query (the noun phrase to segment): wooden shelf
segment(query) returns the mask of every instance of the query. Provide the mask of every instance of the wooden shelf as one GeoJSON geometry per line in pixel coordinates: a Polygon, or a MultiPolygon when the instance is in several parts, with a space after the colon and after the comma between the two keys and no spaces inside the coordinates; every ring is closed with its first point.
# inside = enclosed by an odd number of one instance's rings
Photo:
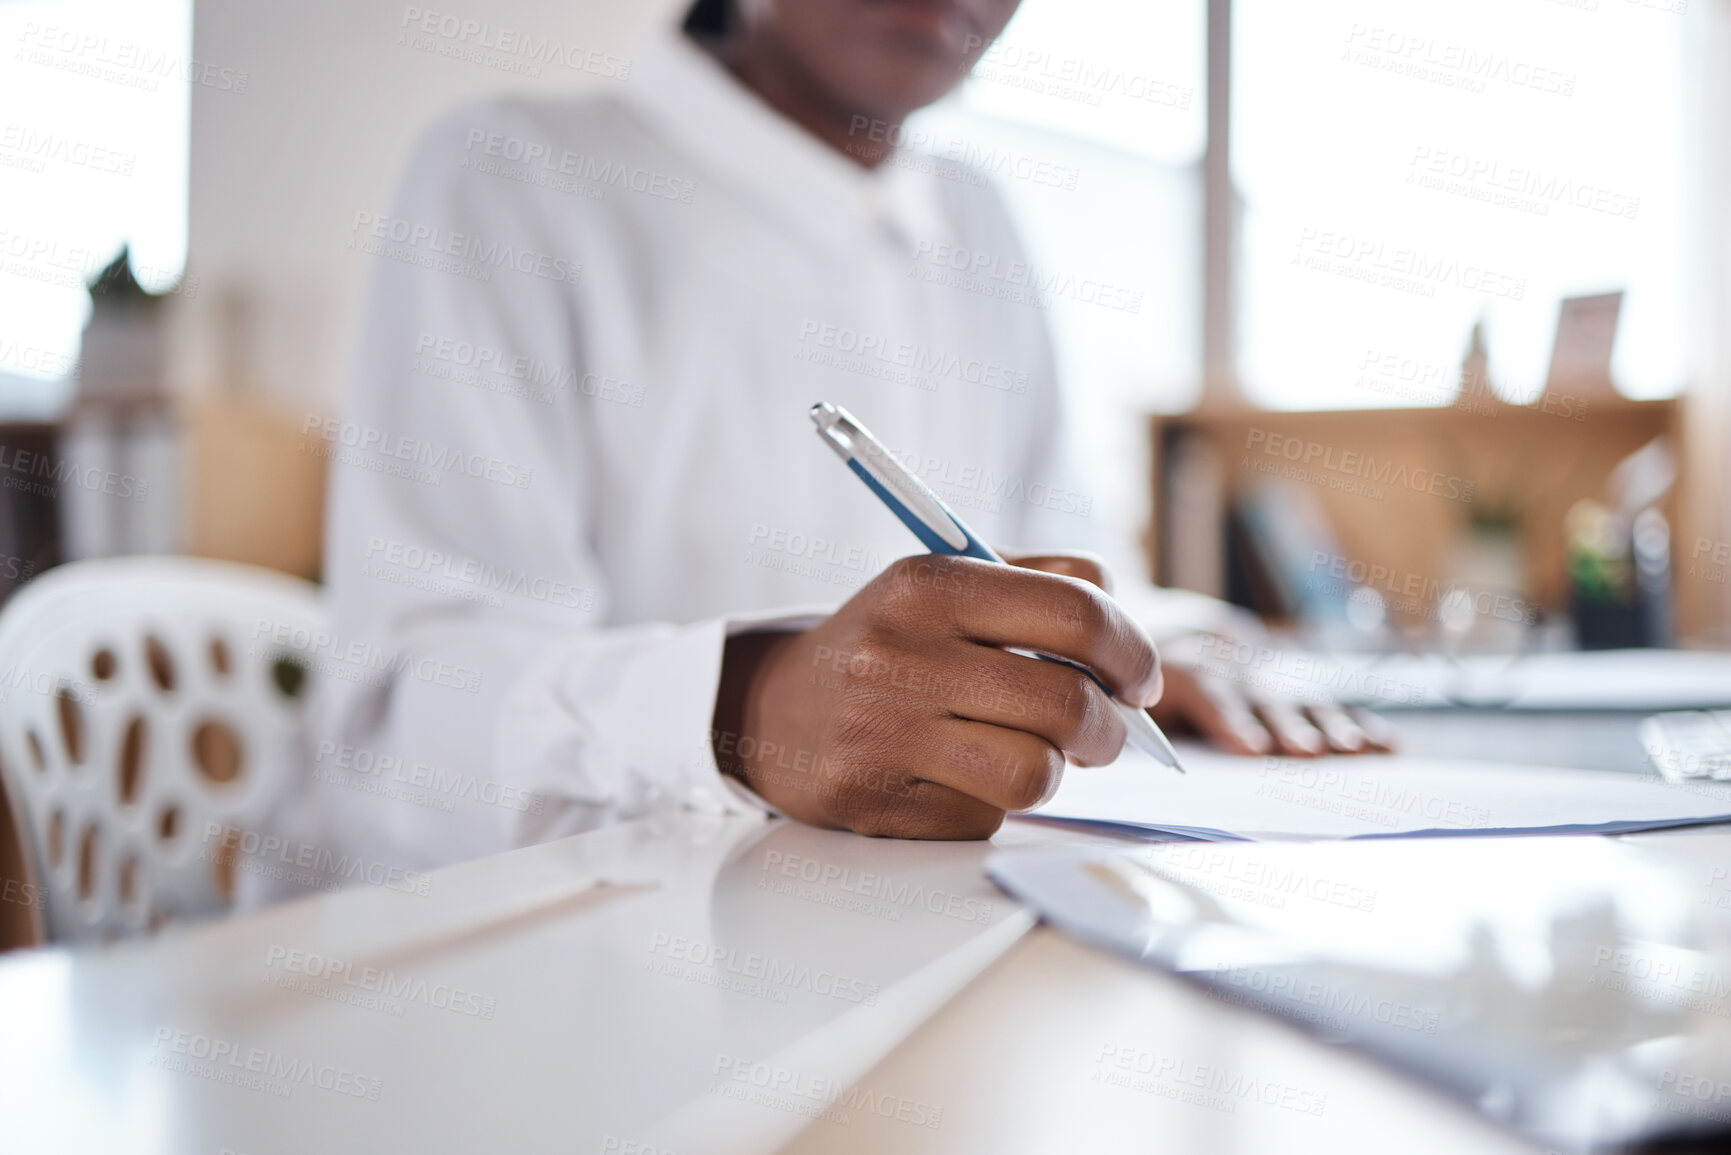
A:
{"type": "MultiPolygon", "coordinates": [[[[1480,398],[1450,407],[1287,412],[1218,405],[1183,415],[1154,417],[1150,422],[1155,484],[1152,521],[1146,539],[1152,571],[1164,583],[1183,567],[1174,565],[1173,521],[1193,527],[1226,515],[1226,504],[1260,478],[1283,477],[1315,496],[1349,558],[1411,574],[1441,576],[1447,555],[1476,518],[1511,517],[1517,522],[1529,588],[1525,595],[1545,609],[1562,609],[1567,601],[1563,532],[1564,513],[1580,498],[1601,497],[1613,466],[1656,436],[1667,435],[1679,451],[1682,406],[1675,400],[1645,401],[1592,397],[1584,404],[1564,398],[1526,407],[1480,398]],[[1181,444],[1197,448],[1215,460],[1218,484],[1176,498],[1171,475],[1172,456],[1181,444]],[[1173,508],[1175,500],[1214,502],[1220,508],[1173,508]]],[[[1666,504],[1675,526],[1675,491],[1666,504]]],[[[1673,535],[1673,570],[1679,559],[1673,535]]]]}

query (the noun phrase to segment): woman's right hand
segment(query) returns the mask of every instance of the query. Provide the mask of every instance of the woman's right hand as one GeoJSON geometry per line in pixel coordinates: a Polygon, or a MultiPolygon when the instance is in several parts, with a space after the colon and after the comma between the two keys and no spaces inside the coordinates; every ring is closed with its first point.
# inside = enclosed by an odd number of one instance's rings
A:
{"type": "Polygon", "coordinates": [[[1074,668],[1006,652],[1010,646],[1064,657],[1087,667],[1123,701],[1148,706],[1161,696],[1158,655],[1143,629],[1095,585],[1079,578],[934,554],[897,560],[820,625],[802,632],[743,634],[727,641],[712,744],[719,764],[779,811],[809,824],[889,837],[978,840],[994,834],[1007,812],[1035,809],[1055,793],[1068,759],[1084,766],[1116,759],[1124,741],[1125,725],[1106,692],[1074,668]]]}

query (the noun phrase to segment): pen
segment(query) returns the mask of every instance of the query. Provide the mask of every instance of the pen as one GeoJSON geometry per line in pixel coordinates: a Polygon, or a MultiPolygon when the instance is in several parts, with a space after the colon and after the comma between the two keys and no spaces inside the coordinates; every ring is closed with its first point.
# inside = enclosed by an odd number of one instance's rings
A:
{"type": "MultiPolygon", "coordinates": [[[[814,405],[809,413],[821,436],[847,465],[933,553],[970,557],[999,564],[1009,564],[967,528],[930,488],[908,471],[845,409],[826,402],[814,405]]],[[[1144,709],[1114,701],[1127,726],[1127,742],[1177,771],[1184,773],[1172,746],[1144,709]]],[[[1050,655],[1034,654],[1029,656],[1077,669],[1110,693],[1094,674],[1079,664],[1050,655]]]]}

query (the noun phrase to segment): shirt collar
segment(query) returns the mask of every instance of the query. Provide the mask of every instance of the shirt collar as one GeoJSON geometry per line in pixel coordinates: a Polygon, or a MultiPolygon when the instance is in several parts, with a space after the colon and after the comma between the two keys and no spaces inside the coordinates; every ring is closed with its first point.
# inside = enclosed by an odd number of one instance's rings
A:
{"type": "Polygon", "coordinates": [[[624,93],[676,147],[752,197],[771,206],[778,217],[839,248],[858,249],[861,235],[887,228],[910,250],[916,242],[943,240],[947,232],[932,165],[917,155],[900,150],[876,170],[864,170],[774,110],[686,36],[676,31],[656,36],[637,56],[624,93]]]}

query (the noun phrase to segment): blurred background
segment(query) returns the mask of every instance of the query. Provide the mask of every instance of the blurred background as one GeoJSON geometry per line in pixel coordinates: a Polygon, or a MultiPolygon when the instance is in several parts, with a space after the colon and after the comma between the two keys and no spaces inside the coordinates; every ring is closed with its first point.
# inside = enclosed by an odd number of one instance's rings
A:
{"type": "MultiPolygon", "coordinates": [[[[966,161],[990,174],[1011,202],[1034,254],[1100,515],[1139,533],[1155,578],[1255,607],[1326,648],[1504,650],[1731,644],[1731,63],[1731,2],[1724,0],[1030,0],[957,94],[907,127],[906,146],[966,161]],[[1118,288],[1111,308],[1076,284],[1118,288]]],[[[380,0],[55,0],[0,3],[0,494],[0,597],[59,561],[132,553],[191,553],[318,577],[324,463],[311,432],[337,405],[367,260],[348,246],[356,213],[381,211],[413,134],[447,105],[484,93],[618,83],[581,68],[465,49],[461,37],[425,32],[427,8],[380,0]]],[[[477,20],[622,58],[685,6],[666,0],[508,0],[439,11],[438,28],[477,20]]]]}

